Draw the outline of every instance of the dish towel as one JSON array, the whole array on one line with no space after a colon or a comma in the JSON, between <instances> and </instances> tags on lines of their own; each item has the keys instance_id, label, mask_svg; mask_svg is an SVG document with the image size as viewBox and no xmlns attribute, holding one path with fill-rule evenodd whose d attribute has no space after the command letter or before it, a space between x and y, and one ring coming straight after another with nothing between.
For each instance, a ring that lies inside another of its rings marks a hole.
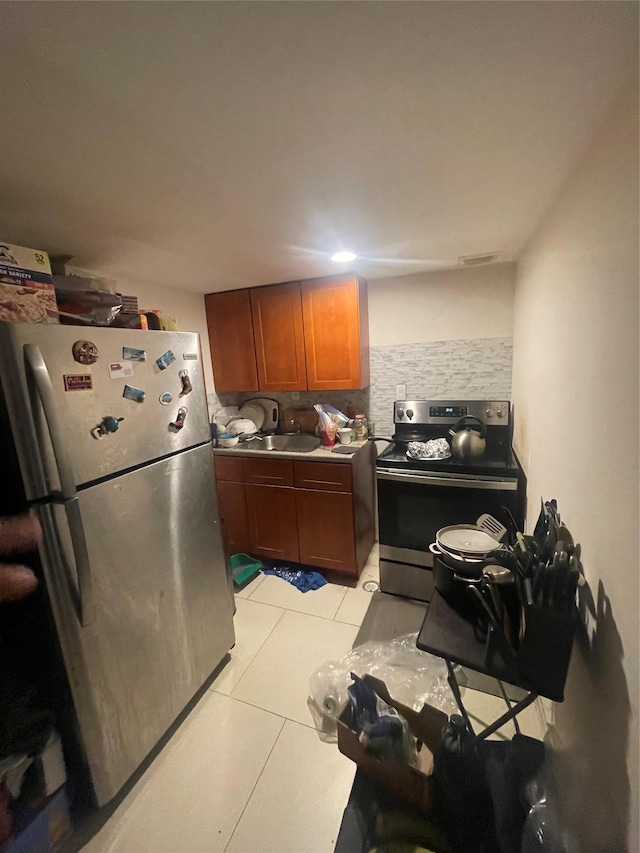
<instances>
[{"instance_id":1,"label":"dish towel","mask_svg":"<svg viewBox=\"0 0 640 853\"><path fill-rule=\"evenodd\" d=\"M314 571L291 570L286 566L281 568L263 568L263 574L268 575L274 575L283 578L302 592L319 589L327 583L326 579L318 572Z\"/></svg>"}]
</instances>

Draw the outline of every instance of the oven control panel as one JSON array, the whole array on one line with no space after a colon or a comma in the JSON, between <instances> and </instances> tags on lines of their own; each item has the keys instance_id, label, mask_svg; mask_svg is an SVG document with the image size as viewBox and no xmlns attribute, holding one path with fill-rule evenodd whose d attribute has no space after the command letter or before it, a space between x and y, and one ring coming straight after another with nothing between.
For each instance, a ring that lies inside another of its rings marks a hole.
<instances>
[{"instance_id":1,"label":"oven control panel","mask_svg":"<svg viewBox=\"0 0 640 853\"><path fill-rule=\"evenodd\" d=\"M449 418L454 417L458 419L469 414L468 410L468 406L453 406L441 405L435 406L433 405L429 407L429 418Z\"/></svg>"},{"instance_id":2,"label":"oven control panel","mask_svg":"<svg viewBox=\"0 0 640 853\"><path fill-rule=\"evenodd\" d=\"M455 424L460 418L468 415L477 417L488 426L508 426L510 418L510 401L488 401L484 400L468 401L446 401L407 400L394 402L394 424L410 424L418 426L422 424L443 425Z\"/></svg>"}]
</instances>

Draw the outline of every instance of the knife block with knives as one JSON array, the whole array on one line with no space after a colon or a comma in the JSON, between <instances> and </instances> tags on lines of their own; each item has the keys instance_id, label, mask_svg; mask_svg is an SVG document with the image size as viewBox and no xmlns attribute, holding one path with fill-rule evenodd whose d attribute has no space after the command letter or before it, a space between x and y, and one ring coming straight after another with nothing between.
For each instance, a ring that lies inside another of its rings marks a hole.
<instances>
[{"instance_id":1,"label":"knife block with knives","mask_svg":"<svg viewBox=\"0 0 640 853\"><path fill-rule=\"evenodd\" d=\"M576 628L575 612L556 610L549 606L536 606L525 603L523 617L525 621L524 633L520 643L518 655L518 670L522 677L535 686L538 692L554 701L561 702L564 698L564 687L567 675Z\"/></svg>"},{"instance_id":2,"label":"knife block with knives","mask_svg":"<svg viewBox=\"0 0 640 853\"><path fill-rule=\"evenodd\" d=\"M518 538L520 553L528 552L524 561L524 582L522 586L520 635L518 653L518 668L521 675L537 687L542 694L556 701L563 701L565 685L577 623L576 593L579 586L585 583L580 563L581 549L579 544L574 544L573 536L561 520L555 500L541 503L541 511L529 547L520 534Z\"/></svg>"},{"instance_id":3,"label":"knife block with knives","mask_svg":"<svg viewBox=\"0 0 640 853\"><path fill-rule=\"evenodd\" d=\"M533 536L527 536L517 531L516 541L508 555L503 555L514 574L516 582L513 586L505 588L504 608L509 614L512 629L510 633L497 624L489 625L485 659L487 663L497 653L518 676L538 693L555 701L563 702L565 685L578 619L576 594L579 587L585 584L580 561L581 549L561 520L555 500L544 503Z\"/></svg>"}]
</instances>

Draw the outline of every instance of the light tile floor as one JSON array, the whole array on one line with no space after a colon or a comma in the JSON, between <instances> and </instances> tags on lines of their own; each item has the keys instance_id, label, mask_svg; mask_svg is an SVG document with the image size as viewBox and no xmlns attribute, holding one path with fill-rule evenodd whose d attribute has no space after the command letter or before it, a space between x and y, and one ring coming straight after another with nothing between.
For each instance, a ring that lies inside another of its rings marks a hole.
<instances>
[{"instance_id":1,"label":"light tile floor","mask_svg":"<svg viewBox=\"0 0 640 853\"><path fill-rule=\"evenodd\" d=\"M280 578L260 576L237 595L236 640L231 659L161 753L90 842L82 849L87 853L279 853L332 853L356 767L338 752L337 745L320 742L306 704L309 675L325 661L339 657L350 650L372 595L362 588L367 579L378 580L378 553L376 545L356 586L329 585L304 595ZM463 696L473 721L491 721L506 709L501 699L467 689ZM538 714L533 706L520 716L522 731L540 737ZM513 736L511 724L495 736Z\"/></svg>"}]
</instances>

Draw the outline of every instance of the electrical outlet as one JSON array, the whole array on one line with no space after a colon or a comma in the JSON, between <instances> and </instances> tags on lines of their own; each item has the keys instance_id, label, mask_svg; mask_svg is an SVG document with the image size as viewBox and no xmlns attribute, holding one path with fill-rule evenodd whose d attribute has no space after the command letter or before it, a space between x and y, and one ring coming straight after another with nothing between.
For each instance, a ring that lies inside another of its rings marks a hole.
<instances>
[{"instance_id":1,"label":"electrical outlet","mask_svg":"<svg viewBox=\"0 0 640 853\"><path fill-rule=\"evenodd\" d=\"M293 401L297 401L300 399L300 395L299 391L293 391L292 394L292 399Z\"/></svg>"},{"instance_id":2,"label":"electrical outlet","mask_svg":"<svg viewBox=\"0 0 640 853\"><path fill-rule=\"evenodd\" d=\"M406 384L396 384L395 400L402 400L406 399Z\"/></svg>"}]
</instances>

